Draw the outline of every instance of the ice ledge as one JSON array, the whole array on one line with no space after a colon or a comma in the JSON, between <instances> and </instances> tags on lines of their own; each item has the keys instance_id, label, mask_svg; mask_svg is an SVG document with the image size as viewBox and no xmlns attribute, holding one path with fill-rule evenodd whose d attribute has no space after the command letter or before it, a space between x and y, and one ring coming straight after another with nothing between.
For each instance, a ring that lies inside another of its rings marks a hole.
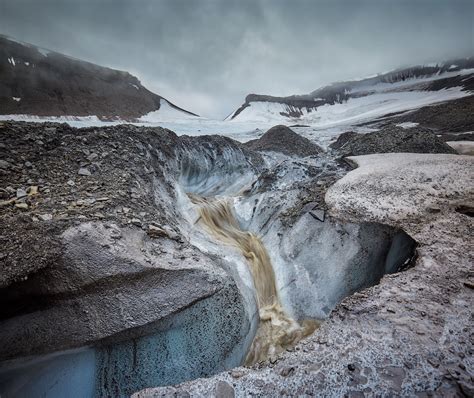
<instances>
[{"instance_id":1,"label":"ice ledge","mask_svg":"<svg viewBox=\"0 0 474 398\"><path fill-rule=\"evenodd\" d=\"M449 212L456 203L468 200L473 191L474 181L474 159L470 156L446 154L430 154L390 153L350 157L346 158L358 167L333 185L326 194L325 199L332 214L341 219L373 221L400 226L408 220L414 222L437 213Z\"/></svg>"}]
</instances>

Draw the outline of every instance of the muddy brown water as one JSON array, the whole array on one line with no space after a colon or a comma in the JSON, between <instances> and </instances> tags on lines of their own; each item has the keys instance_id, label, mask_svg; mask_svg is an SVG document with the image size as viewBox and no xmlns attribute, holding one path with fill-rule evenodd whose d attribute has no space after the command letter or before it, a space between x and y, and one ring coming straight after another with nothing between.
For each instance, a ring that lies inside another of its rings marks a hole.
<instances>
[{"instance_id":1,"label":"muddy brown water","mask_svg":"<svg viewBox=\"0 0 474 398\"><path fill-rule=\"evenodd\" d=\"M260 238L256 235L246 231L242 231L235 218L228 200L224 199L206 198L189 194L191 201L197 206L200 217L197 222L201 223L207 232L220 242L238 248L246 259L251 272L256 290L260 321L258 329L245 361L247 366L269 359L275 358L278 354L293 346L299 341L313 332L319 324L313 320L305 320L300 324L286 313L279 300L274 271L267 251Z\"/></svg>"}]
</instances>

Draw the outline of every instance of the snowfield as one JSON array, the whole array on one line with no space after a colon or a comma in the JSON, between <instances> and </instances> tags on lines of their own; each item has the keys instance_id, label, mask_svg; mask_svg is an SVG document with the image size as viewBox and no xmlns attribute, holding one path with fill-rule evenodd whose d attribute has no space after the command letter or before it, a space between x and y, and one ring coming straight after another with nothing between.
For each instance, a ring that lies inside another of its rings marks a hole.
<instances>
[{"instance_id":1,"label":"snowfield","mask_svg":"<svg viewBox=\"0 0 474 398\"><path fill-rule=\"evenodd\" d=\"M185 120L200 118L194 115L189 114L178 109L172 106L169 102L164 99L160 99L160 106L159 110L153 111L143 116L139 120L139 122L148 123L157 123L166 121Z\"/></svg>"},{"instance_id":2,"label":"snowfield","mask_svg":"<svg viewBox=\"0 0 474 398\"><path fill-rule=\"evenodd\" d=\"M407 111L434 104L459 98L470 95L470 93L462 90L461 86L438 91L398 91L382 92L356 98L350 98L343 103L329 104L322 105L315 110L302 108L303 115L299 118L289 118L281 115L281 113L287 113L294 108L286 104L266 102L253 102L233 119L228 121L232 123L246 121L257 121L276 124L288 122L306 124L319 128L327 128L364 122L391 113Z\"/></svg>"}]
</instances>

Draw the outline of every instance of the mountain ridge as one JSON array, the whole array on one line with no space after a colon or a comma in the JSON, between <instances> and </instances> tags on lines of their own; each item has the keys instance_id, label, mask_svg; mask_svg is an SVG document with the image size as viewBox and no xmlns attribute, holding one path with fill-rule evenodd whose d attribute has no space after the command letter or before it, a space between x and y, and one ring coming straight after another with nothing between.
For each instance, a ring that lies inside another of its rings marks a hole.
<instances>
[{"instance_id":1,"label":"mountain ridge","mask_svg":"<svg viewBox=\"0 0 474 398\"><path fill-rule=\"evenodd\" d=\"M284 118L291 118L298 119L324 105L342 104L352 98L359 98L381 91L399 90L404 87L411 91L438 91L455 87L461 87L465 91L474 91L474 56L454 59L434 64L413 66L401 68L366 78L335 82L321 87L307 94L284 96L275 96L260 94L250 94L246 96L244 103L226 118L226 120L236 120L255 103L283 104L285 107L277 113ZM459 76L466 76L464 79Z\"/></svg>"},{"instance_id":2,"label":"mountain ridge","mask_svg":"<svg viewBox=\"0 0 474 398\"><path fill-rule=\"evenodd\" d=\"M142 85L139 79L128 72L101 66L27 43L21 42L7 36L0 35L0 114L7 115L66 116L96 116L101 120L118 120L133 121L150 113L159 111L164 103L177 112L189 116L199 116L178 106L163 97L152 92Z\"/></svg>"}]
</instances>

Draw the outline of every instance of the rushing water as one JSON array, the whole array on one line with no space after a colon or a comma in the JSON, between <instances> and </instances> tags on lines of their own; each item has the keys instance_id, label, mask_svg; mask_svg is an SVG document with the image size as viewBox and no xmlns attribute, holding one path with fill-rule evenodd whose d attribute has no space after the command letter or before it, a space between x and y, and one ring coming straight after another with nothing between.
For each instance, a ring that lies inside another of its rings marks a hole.
<instances>
[{"instance_id":1,"label":"rushing water","mask_svg":"<svg viewBox=\"0 0 474 398\"><path fill-rule=\"evenodd\" d=\"M318 325L316 321L304 321L300 324L286 313L282 306L278 296L274 271L268 254L261 240L255 234L241 230L226 199L219 199L205 198L190 194L191 201L198 206L200 216L199 220L210 234L223 243L237 247L246 259L248 263L254 282L259 310L260 322L256 335L245 360L245 365L251 365L264 360L273 358L281 352L293 346L304 337L312 333Z\"/></svg>"}]
</instances>

